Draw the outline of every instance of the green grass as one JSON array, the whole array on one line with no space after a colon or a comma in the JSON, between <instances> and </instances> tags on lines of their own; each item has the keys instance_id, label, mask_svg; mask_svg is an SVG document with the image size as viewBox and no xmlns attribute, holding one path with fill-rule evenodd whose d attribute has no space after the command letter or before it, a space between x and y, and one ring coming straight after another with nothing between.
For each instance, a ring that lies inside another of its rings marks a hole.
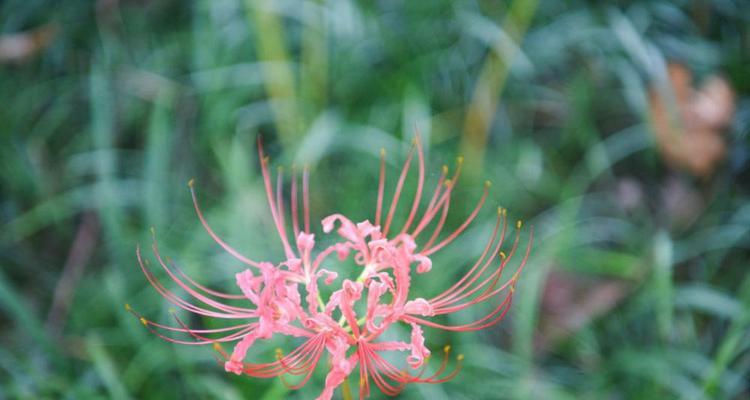
<instances>
[{"instance_id":1,"label":"green grass","mask_svg":"<svg viewBox=\"0 0 750 400\"><path fill-rule=\"evenodd\" d=\"M186 182L193 177L205 214L228 241L255 259L276 260L281 251L265 201L256 152L256 137L262 136L274 167L310 166L313 222L337 210L358 220L373 217L380 148L387 149L389 174L393 177L417 129L427 145L430 183L462 153L467 157L468 179L458 186L448 225L457 226L479 196L485 178L493 181L488 209L463 238L437 256L431 278L415 282L414 292L428 295L450 285L481 251L477 238L491 229L495 204L507 207L511 218L536 226L535 247L506 322L485 332L452 334L427 330L427 345L437 350L447 343L467 356L463 372L443 385L409 385L401 398L626 399L746 399L750 397L750 278L747 272L750 220L749 128L750 124L750 7L742 0L600 2L515 0L378 2L345 0L292 2L224 0L175 1L63 2L10 0L0 4L0 36L53 23L59 27L51 44L23 63L0 63L0 328L0 399L173 398L311 398L323 386L324 370L303 390L289 393L278 380L262 380L226 374L207 348L187 348L160 341L123 309L126 302L153 320L169 320L168 304L149 285L136 264L135 246L150 244L149 228L154 227L162 250L199 281L232 291L237 265L208 238L194 214ZM667 60L685 62L699 78L722 71L736 91L737 110L727 135L727 158L709 179L699 179L667 166L656 147L649 123L648 87L662 77ZM550 303L554 289L566 291L561 273L574 284L574 300ZM58 320L48 315L61 284L69 292ZM93 240L90 252L75 251L74 240L82 231ZM549 341L550 323L569 330ZM607 283L618 287L602 299L595 293Z\"/></svg>"}]
</instances>

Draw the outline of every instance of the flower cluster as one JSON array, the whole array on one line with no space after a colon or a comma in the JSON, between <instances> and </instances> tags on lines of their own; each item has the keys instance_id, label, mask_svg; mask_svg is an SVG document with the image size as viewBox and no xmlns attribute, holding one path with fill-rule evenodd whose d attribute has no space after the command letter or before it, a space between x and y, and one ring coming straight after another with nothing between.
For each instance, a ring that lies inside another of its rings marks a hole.
<instances>
[{"instance_id":1,"label":"flower cluster","mask_svg":"<svg viewBox=\"0 0 750 400\"><path fill-rule=\"evenodd\" d=\"M507 254L501 250L508 227L505 209L499 209L493 231L479 258L468 271L448 289L430 298L409 298L412 274L427 274L433 268L431 256L451 243L474 221L486 200L489 184L473 210L459 227L446 235L442 234L450 206L452 193L461 172L461 158L451 177L445 166L426 207L420 213L425 187L425 163L422 144L416 139L398 178L388 211L384 215L385 152L381 150L381 161L374 220L356 223L341 214L334 214L322 219L322 229L327 235L335 231L336 243L316 251L316 238L310 227L308 170L303 171L300 190L296 174L292 174L287 216L282 173L277 175L275 186L269 170L269 161L259 144L262 173L271 216L284 250L284 259L277 263L254 261L241 254L219 237L207 222L198 204L192 180L189 185L198 218L213 240L247 268L235 275L241 294L222 293L197 283L160 254L155 239L152 246L156 260L173 282L193 299L186 300L167 288L150 269L138 248L137 257L142 271L156 290L175 306L203 317L230 320L228 326L210 329L191 328L175 315L177 326L167 325L147 320L126 304L127 309L155 334L171 342L193 345L214 345L227 372L263 378L280 377L288 387L296 389L305 385L326 353L330 361L324 389L317 399L330 399L335 391L358 366L360 398L368 397L373 382L385 395L397 395L408 383L438 383L453 378L460 369L463 356L459 355L454 368L448 372L450 346L445 346L442 361L436 368L427 368L431 352L425 345L424 328L464 331L480 330L498 323L509 310L516 282L530 253L532 232L520 264L510 278L502 279L503 271L517 250L521 228L520 220L516 225L515 239ZM276 335L298 337L302 344L285 354L278 348L273 362L255 363L246 361L248 350L259 340L270 339ZM417 186L404 224L398 230L394 225L394 218L415 154L418 167ZM339 280L337 272L324 268L333 256L342 261L351 257L357 266L357 279L341 279L340 287L325 301L319 289L320 285L330 285ZM437 317L458 312L483 302L491 303L489 310L473 322L457 325L443 324ZM409 340L384 340L381 336L396 324L401 324L411 332ZM407 367L398 368L384 355L388 352L404 352ZM225 351L220 343L235 343L231 353ZM299 376L292 385L284 375Z\"/></svg>"}]
</instances>

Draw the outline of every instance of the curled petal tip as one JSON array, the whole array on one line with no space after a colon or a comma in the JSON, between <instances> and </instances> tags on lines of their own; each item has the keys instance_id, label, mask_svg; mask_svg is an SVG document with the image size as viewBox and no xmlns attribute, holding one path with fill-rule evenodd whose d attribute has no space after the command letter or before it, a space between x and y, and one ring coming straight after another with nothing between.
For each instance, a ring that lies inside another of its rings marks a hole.
<instances>
[{"instance_id":1,"label":"curled petal tip","mask_svg":"<svg viewBox=\"0 0 750 400\"><path fill-rule=\"evenodd\" d=\"M225 371L234 373L237 375L241 375L243 371L243 367L242 363L234 360L230 360L225 363Z\"/></svg>"}]
</instances>

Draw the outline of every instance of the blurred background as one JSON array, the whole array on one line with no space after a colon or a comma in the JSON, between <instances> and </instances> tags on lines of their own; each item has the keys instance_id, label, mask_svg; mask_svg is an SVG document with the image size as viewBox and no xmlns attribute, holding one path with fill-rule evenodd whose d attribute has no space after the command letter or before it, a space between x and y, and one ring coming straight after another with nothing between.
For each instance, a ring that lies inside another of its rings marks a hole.
<instances>
[{"instance_id":1,"label":"blurred background","mask_svg":"<svg viewBox=\"0 0 750 400\"><path fill-rule=\"evenodd\" d=\"M253 258L277 260L280 254L259 177L256 138L261 135L274 166L310 165L314 221L337 210L357 220L373 217L380 148L387 149L390 177L396 175L417 128L428 148L428 182L435 182L444 163L454 168L456 156L465 156L466 178L459 184L448 224L456 228L481 194L484 179L493 180L489 206L460 242L436 254L432 276L415 282L415 293L431 294L452 284L477 258L498 204L536 229L535 247L507 319L497 327L476 333L448 334L427 329L427 345L437 351L447 342L467 356L463 372L448 384L407 386L404 399L750 399L750 277L748 273L750 214L750 2L742 0L567 1L535 0L415 1L292 0L111 0L83 1L5 0L0 5L0 398L42 399L135 398L308 399L320 393L324 367L303 390L289 393L280 382L233 376L216 364L211 349L173 345L152 335L122 307L126 302L153 320L169 322L168 303L151 288L136 264L135 245L149 242L153 225L164 251L201 283L232 291L238 266L205 235L192 208L187 182L193 176L205 214L226 240Z\"/></svg>"}]
</instances>

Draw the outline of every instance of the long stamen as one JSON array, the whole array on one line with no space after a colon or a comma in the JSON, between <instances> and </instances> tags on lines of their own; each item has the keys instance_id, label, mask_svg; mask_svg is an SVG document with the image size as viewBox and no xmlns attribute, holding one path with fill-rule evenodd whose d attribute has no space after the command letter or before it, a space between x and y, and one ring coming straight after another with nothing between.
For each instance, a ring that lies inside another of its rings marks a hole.
<instances>
[{"instance_id":1,"label":"long stamen","mask_svg":"<svg viewBox=\"0 0 750 400\"><path fill-rule=\"evenodd\" d=\"M503 227L500 239L493 250L493 259L494 256L502 245L507 227L507 219L504 215L503 209L498 209L498 214L495 226L490 239L487 243L482 253L479 258L468 272L448 289L439 295L429 300L431 304L435 304L452 294L460 291L459 287L462 287L469 277L474 275L475 277L465 285L468 286L472 284L476 277L482 274L483 270L475 275L474 274L476 270L488 254L497 236L498 231L501 219L503 220Z\"/></svg>"},{"instance_id":2,"label":"long stamen","mask_svg":"<svg viewBox=\"0 0 750 400\"><path fill-rule=\"evenodd\" d=\"M478 203L472 212L468 217L465 222L450 235L437 245L431 248L426 249L421 252L426 256L428 256L439 250L445 246L450 243L458 236L462 233L475 218L481 209L488 195L488 189L490 185L489 181L486 181L484 188L484 192Z\"/></svg>"},{"instance_id":3,"label":"long stamen","mask_svg":"<svg viewBox=\"0 0 750 400\"><path fill-rule=\"evenodd\" d=\"M380 149L380 167L378 189L377 201L375 221L375 226L380 226L382 211L384 193L385 177L385 157L386 153L385 149Z\"/></svg>"},{"instance_id":4,"label":"long stamen","mask_svg":"<svg viewBox=\"0 0 750 400\"><path fill-rule=\"evenodd\" d=\"M286 226L284 201L283 194L283 167L279 166L277 170L276 197L276 203L277 215L280 225L283 229L282 233L286 239L287 237Z\"/></svg>"},{"instance_id":5,"label":"long stamen","mask_svg":"<svg viewBox=\"0 0 750 400\"><path fill-rule=\"evenodd\" d=\"M222 247L226 251L235 258L245 264L258 268L260 264L247 258L230 246L219 237L208 224L201 211L198 203L194 188L194 180L190 180L188 184L191 194L194 207L200 221L204 228L214 241Z\"/></svg>"},{"instance_id":6,"label":"long stamen","mask_svg":"<svg viewBox=\"0 0 750 400\"><path fill-rule=\"evenodd\" d=\"M310 233L310 217L309 184L309 167L304 165L303 172L303 199L304 215L305 233Z\"/></svg>"},{"instance_id":7,"label":"long stamen","mask_svg":"<svg viewBox=\"0 0 750 400\"><path fill-rule=\"evenodd\" d=\"M267 199L271 214L287 258L294 258L295 254L292 250L290 246L283 221L283 217L277 207L279 206L274 199L274 193L271 182L271 178L269 168L269 158L264 153L261 139L258 137L258 149L262 173Z\"/></svg>"},{"instance_id":8,"label":"long stamen","mask_svg":"<svg viewBox=\"0 0 750 400\"><path fill-rule=\"evenodd\" d=\"M524 269L530 255L530 253L533 243L533 226L531 229L529 243L528 243L524 257L521 261L519 267L510 279L505 283L501 286L481 296L484 299L492 297L498 294L510 286L512 292L514 288L520 274L523 269ZM508 259L504 262L501 268L503 268L510 258L508 255Z\"/></svg>"},{"instance_id":9,"label":"long stamen","mask_svg":"<svg viewBox=\"0 0 750 400\"><path fill-rule=\"evenodd\" d=\"M521 272L525 266L529 256L533 243L533 228L532 226L529 240L524 257L515 273L506 283L490 292L485 291L482 295L466 303L457 306L435 309L436 315L456 312L483 301L500 293L506 289L510 288L503 301L494 309L483 317L473 322L462 325L446 325L437 323L411 315L407 315L403 320L407 322L412 322L436 328L452 331L472 331L484 329L500 322L507 313L511 305L516 283ZM505 257L499 270L501 271L511 257ZM481 287L484 283L477 287Z\"/></svg>"},{"instance_id":10,"label":"long stamen","mask_svg":"<svg viewBox=\"0 0 750 400\"><path fill-rule=\"evenodd\" d=\"M448 172L446 167L444 167L440 181L443 184L437 188L434 196L437 196L437 193L440 192L441 186L445 186L445 190L440 195L436 202L431 201L431 205L428 207L414 231L412 232L411 236L415 238L428 226L446 201L448 201L461 175L463 161L463 157L458 157L456 162L457 166L455 171L451 179L443 179Z\"/></svg>"},{"instance_id":11,"label":"long stamen","mask_svg":"<svg viewBox=\"0 0 750 400\"><path fill-rule=\"evenodd\" d=\"M439 309L434 312L439 313L447 313L459 311L490 298L498 294L510 285L514 284L516 279L526 262L528 256L525 256L513 277L500 287L495 290L495 287L506 266L512 258L516 251L518 244L521 230L517 230L516 238L508 257L501 253L502 260L499 268L490 275L484 281L467 292L460 295L448 299L444 299L440 304ZM457 306L446 307L447 304L453 304L469 297L480 290L487 286L482 294L468 302ZM529 254L532 243L531 239L527 248L527 254ZM482 274L480 272L475 278ZM467 287L472 283L468 283Z\"/></svg>"},{"instance_id":12,"label":"long stamen","mask_svg":"<svg viewBox=\"0 0 750 400\"><path fill-rule=\"evenodd\" d=\"M299 224L298 208L297 187L297 175L295 166L292 166L292 171L291 194L291 206L292 222L294 234L294 238L298 238L300 233Z\"/></svg>"},{"instance_id":13,"label":"long stamen","mask_svg":"<svg viewBox=\"0 0 750 400\"><path fill-rule=\"evenodd\" d=\"M167 341L180 344L195 345L201 345L210 344L214 342L225 342L235 340L239 336L243 335L253 328L254 323L236 325L224 328L208 329L194 329L182 326L178 328L173 326L165 325L148 320L131 308L129 304L125 304L125 309L138 318L141 323L152 333L161 338ZM233 331L238 331L218 338L207 340L197 340L189 341L177 339L167 336L156 330L160 329L171 332L183 333L187 333L192 336L195 334L208 334L225 333Z\"/></svg>"},{"instance_id":14,"label":"long stamen","mask_svg":"<svg viewBox=\"0 0 750 400\"><path fill-rule=\"evenodd\" d=\"M183 279L187 281L194 286L207 293L214 296L226 299L239 300L246 299L245 295L237 295L229 294L217 291L200 284L191 278L178 266L174 263L170 261L169 263L170 267L176 271Z\"/></svg>"},{"instance_id":15,"label":"long stamen","mask_svg":"<svg viewBox=\"0 0 750 400\"><path fill-rule=\"evenodd\" d=\"M286 361L279 361L278 356L276 361L269 363L262 364L244 363L243 373L255 377L264 378L275 377L285 373L291 373L293 370L295 375L299 375L301 371L293 368L287 368L291 365L296 364L300 357L311 354L314 355L314 360L319 360L321 354L324 346L320 346L322 333L312 337L283 358ZM316 361L310 367L314 369Z\"/></svg>"},{"instance_id":16,"label":"long stamen","mask_svg":"<svg viewBox=\"0 0 750 400\"><path fill-rule=\"evenodd\" d=\"M388 214L383 231L383 235L387 236L394 215L396 211L405 181L406 177L407 177L410 165L413 158L414 145L410 150L406 161L405 162L396 187L393 198L390 205Z\"/></svg>"},{"instance_id":17,"label":"long stamen","mask_svg":"<svg viewBox=\"0 0 750 400\"><path fill-rule=\"evenodd\" d=\"M140 247L137 247L136 254L140 268L149 282L163 297L176 306L196 314L212 317L227 319L236 319L251 318L255 317L254 313L224 312L218 312L209 310L195 305L186 301L167 289L149 269L141 256Z\"/></svg>"},{"instance_id":18,"label":"long stamen","mask_svg":"<svg viewBox=\"0 0 750 400\"><path fill-rule=\"evenodd\" d=\"M416 215L422 196L425 174L425 163L422 145L418 135L415 139L417 150L419 167L417 188L415 196L413 200L412 207L406 222L401 231L400 234L405 233L410 227Z\"/></svg>"},{"instance_id":19,"label":"long stamen","mask_svg":"<svg viewBox=\"0 0 750 400\"><path fill-rule=\"evenodd\" d=\"M450 206L450 197L447 197L442 207L442 212L439 220L436 227L428 241L423 247L423 249L429 249L437 239L442 231L442 229L446 221Z\"/></svg>"},{"instance_id":20,"label":"long stamen","mask_svg":"<svg viewBox=\"0 0 750 400\"><path fill-rule=\"evenodd\" d=\"M432 209L436 202L439 197L441 190L444 186L443 185L449 171L447 165L443 165L441 169L441 174L436 185L436 187L432 197L425 210L425 214Z\"/></svg>"},{"instance_id":21,"label":"long stamen","mask_svg":"<svg viewBox=\"0 0 750 400\"><path fill-rule=\"evenodd\" d=\"M315 348L308 354L307 358L298 368L306 374L301 381L293 385L288 384L283 375L280 375L283 384L290 390L297 390L304 386L310 379L314 370L322 355L324 347L324 341L319 340ZM279 362L283 364L283 359L279 359Z\"/></svg>"},{"instance_id":22,"label":"long stamen","mask_svg":"<svg viewBox=\"0 0 750 400\"><path fill-rule=\"evenodd\" d=\"M462 325L446 325L437 323L421 318L409 315L404 318L405 321L412 322L419 324L449 331L474 331L484 329L498 323L502 320L509 309L514 291L510 291L506 296L505 300L496 308L491 312L482 318L474 322Z\"/></svg>"},{"instance_id":23,"label":"long stamen","mask_svg":"<svg viewBox=\"0 0 750 400\"><path fill-rule=\"evenodd\" d=\"M162 258L158 248L155 234L152 229L153 238L152 249L158 262L167 273L170 278L189 294L200 301L219 310L230 313L237 313L250 314L254 315L254 310L238 307L223 304L207 297L203 295L182 281L167 265Z\"/></svg>"}]
</instances>

